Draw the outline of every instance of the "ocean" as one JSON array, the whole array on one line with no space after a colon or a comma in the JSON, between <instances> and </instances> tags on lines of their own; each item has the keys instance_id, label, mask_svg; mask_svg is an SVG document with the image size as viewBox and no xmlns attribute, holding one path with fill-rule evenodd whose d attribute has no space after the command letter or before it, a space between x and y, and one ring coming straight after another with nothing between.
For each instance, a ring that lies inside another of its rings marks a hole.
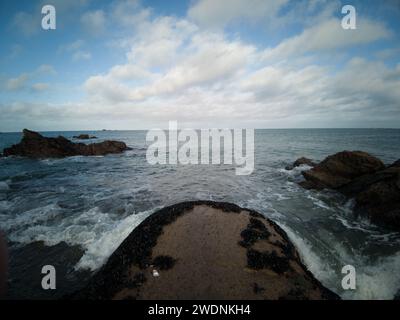
<instances>
[{"instance_id":1,"label":"ocean","mask_svg":"<svg viewBox=\"0 0 400 320\"><path fill-rule=\"evenodd\" d=\"M302 179L301 172L306 166L289 171L284 168L302 155L319 161L331 154L344 150L360 150L368 152L389 164L400 158L400 129L272 129L255 131L255 168L253 174L246 176L235 175L235 165L149 165L146 160L146 131L112 131L44 132L45 137L62 135L70 139L79 132L98 136L96 141L111 140L123 141L133 149L122 154L97 157L73 157L62 159L33 160L13 157L0 159L0 228L6 235L9 242L10 272L8 298L28 299L35 298L44 299L61 297L81 287L137 225L158 208L184 201L198 199L230 202L258 211L279 224L286 232L297 248L305 264L318 280L345 299L392 299L400 288L400 234L371 224L366 220L352 215L352 201L332 191L319 191L305 190L296 183ZM55 265L57 272L57 290L48 292L41 289L41 267L46 264ZM349 264L355 267L357 275L357 290L342 290L342 267ZM1 133L0 138L0 150L20 141L21 133Z\"/></svg>"}]
</instances>

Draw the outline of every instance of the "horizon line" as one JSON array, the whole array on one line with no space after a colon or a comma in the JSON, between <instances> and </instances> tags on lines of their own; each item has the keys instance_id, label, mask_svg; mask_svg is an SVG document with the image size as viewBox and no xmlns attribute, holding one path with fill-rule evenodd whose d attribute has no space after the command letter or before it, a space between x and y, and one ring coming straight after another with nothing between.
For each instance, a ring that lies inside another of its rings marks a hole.
<instances>
[{"instance_id":1,"label":"horizon line","mask_svg":"<svg viewBox=\"0 0 400 320\"><path fill-rule=\"evenodd\" d=\"M400 127L396 128L397 127L301 127L297 128L293 127L271 128L218 128L211 127L207 128L190 128L184 127L182 128L178 128L178 130L191 129L195 130L208 129L231 129L229 130L238 129L243 129L266 130L384 130L382 129L389 130L400 130ZM32 131L44 133L65 132L104 132L115 131L119 132L128 131L147 131L156 129L167 130L169 128L162 128L140 129L94 129L64 130L34 130L25 128L19 131L0 131L0 134L9 133L21 133L25 129Z\"/></svg>"}]
</instances>

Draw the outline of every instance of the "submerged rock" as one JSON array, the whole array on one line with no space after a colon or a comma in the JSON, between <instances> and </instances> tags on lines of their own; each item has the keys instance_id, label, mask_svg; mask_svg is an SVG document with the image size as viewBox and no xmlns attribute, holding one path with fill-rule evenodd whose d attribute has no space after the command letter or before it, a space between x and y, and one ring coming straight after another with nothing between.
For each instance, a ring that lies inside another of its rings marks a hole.
<instances>
[{"instance_id":1,"label":"submerged rock","mask_svg":"<svg viewBox=\"0 0 400 320\"><path fill-rule=\"evenodd\" d=\"M124 151L129 149L124 142L114 141L106 141L99 143L95 143L87 145L82 143L74 143L64 137L60 136L55 138L44 137L36 132L25 129L23 131L23 137L20 143L12 146L12 147L4 149L3 154L5 156L23 156L33 158L60 158L79 155L88 156L104 155L112 153L121 153Z\"/></svg>"},{"instance_id":2,"label":"submerged rock","mask_svg":"<svg viewBox=\"0 0 400 320\"><path fill-rule=\"evenodd\" d=\"M77 136L73 136L74 139L86 140L91 139L97 139L97 137L95 136L91 136L87 134L81 134Z\"/></svg>"},{"instance_id":3,"label":"submerged rock","mask_svg":"<svg viewBox=\"0 0 400 320\"><path fill-rule=\"evenodd\" d=\"M167 207L155 213L142 222L123 242L110 257L107 262L93 277L85 288L68 297L74 299L275 299L339 299L337 295L326 288L308 271L301 261L297 251L281 228L258 213L232 204L207 201L195 201L182 203ZM159 274L155 278L154 269Z\"/></svg>"},{"instance_id":4,"label":"submerged rock","mask_svg":"<svg viewBox=\"0 0 400 320\"><path fill-rule=\"evenodd\" d=\"M355 203L354 212L358 215L363 215L368 217L373 223L386 226L393 229L400 230L400 159L386 168L382 161L364 152L356 151L352 152L348 151L343 151L327 158L310 170L301 172L306 180L300 183L303 187L311 189L319 189L328 188L336 190L347 196L355 199Z\"/></svg>"}]
</instances>

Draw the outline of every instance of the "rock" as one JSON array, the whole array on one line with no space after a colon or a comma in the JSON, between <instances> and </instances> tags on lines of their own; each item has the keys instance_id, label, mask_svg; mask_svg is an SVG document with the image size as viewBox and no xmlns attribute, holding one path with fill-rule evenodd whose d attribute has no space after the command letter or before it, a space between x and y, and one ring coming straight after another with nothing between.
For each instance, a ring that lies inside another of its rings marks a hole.
<instances>
[{"instance_id":1,"label":"rock","mask_svg":"<svg viewBox=\"0 0 400 320\"><path fill-rule=\"evenodd\" d=\"M91 136L87 134L81 134L77 136L73 136L74 139L86 140L91 139L97 139L97 137L95 136Z\"/></svg>"},{"instance_id":2,"label":"rock","mask_svg":"<svg viewBox=\"0 0 400 320\"><path fill-rule=\"evenodd\" d=\"M48 138L43 136L36 132L25 129L23 131L23 137L20 143L12 146L12 147L4 149L3 156L23 156L33 158L60 158L80 155L87 156L104 155L112 153L121 153L126 150L129 150L125 143L117 141L106 141L99 143L95 143L87 145L82 143L74 143L64 137L60 136L55 138Z\"/></svg>"},{"instance_id":3,"label":"rock","mask_svg":"<svg viewBox=\"0 0 400 320\"><path fill-rule=\"evenodd\" d=\"M96 273L85 288L66 298L71 299L239 299L340 299L337 295L322 285L307 269L301 261L297 251L283 230L273 222L258 213L232 204L207 201L197 201L177 204L160 210L147 218L132 232L114 252L103 267ZM159 276L154 277L154 269Z\"/></svg>"},{"instance_id":4,"label":"rock","mask_svg":"<svg viewBox=\"0 0 400 320\"><path fill-rule=\"evenodd\" d=\"M335 189L339 188L350 182L356 178L366 174L374 173L385 168L385 167L382 161L364 152L358 151L343 151L331 156L329 156L313 168L307 171L303 171L302 173L304 177L313 188L318 189L328 188Z\"/></svg>"},{"instance_id":5,"label":"rock","mask_svg":"<svg viewBox=\"0 0 400 320\"><path fill-rule=\"evenodd\" d=\"M360 192L364 191L374 184L381 182L388 182L392 180L396 181L399 174L400 167L388 167L387 169L381 170L371 174L367 174L354 179L337 189L340 192L344 194L349 197L353 197L360 193Z\"/></svg>"},{"instance_id":6,"label":"rock","mask_svg":"<svg viewBox=\"0 0 400 320\"><path fill-rule=\"evenodd\" d=\"M380 225L400 231L400 160L386 168L380 160L366 153L358 151L354 152L344 151L328 157L323 161L310 170L302 172L306 180L299 183L305 189L319 189L328 188L336 190L348 197L355 199L354 213L357 215L367 216L371 222Z\"/></svg>"},{"instance_id":7,"label":"rock","mask_svg":"<svg viewBox=\"0 0 400 320\"><path fill-rule=\"evenodd\" d=\"M316 163L312 160L308 158L304 157L300 157L302 158L299 158L291 165L286 166L285 169L287 170L291 170L295 168L296 167L303 165L307 165L311 167L317 166L316 165Z\"/></svg>"},{"instance_id":8,"label":"rock","mask_svg":"<svg viewBox=\"0 0 400 320\"><path fill-rule=\"evenodd\" d=\"M389 166L390 167L400 167L400 159L394 162L394 163Z\"/></svg>"},{"instance_id":9,"label":"rock","mask_svg":"<svg viewBox=\"0 0 400 320\"><path fill-rule=\"evenodd\" d=\"M354 209L356 214L366 215L370 219L372 223L385 226L393 229L400 230L400 167L392 167L378 174L382 179L368 185L355 196L356 204Z\"/></svg>"}]
</instances>

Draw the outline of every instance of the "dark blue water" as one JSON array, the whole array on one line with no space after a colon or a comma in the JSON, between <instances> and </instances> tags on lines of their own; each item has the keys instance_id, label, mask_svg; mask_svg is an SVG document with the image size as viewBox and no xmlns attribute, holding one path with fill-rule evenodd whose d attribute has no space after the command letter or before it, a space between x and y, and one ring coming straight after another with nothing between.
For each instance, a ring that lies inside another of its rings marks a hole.
<instances>
[{"instance_id":1,"label":"dark blue water","mask_svg":"<svg viewBox=\"0 0 400 320\"><path fill-rule=\"evenodd\" d=\"M0 158L0 229L6 232L11 245L11 256L18 253L18 263L38 265L44 262L32 254L31 245L42 240L47 247L68 243L67 248L56 249L47 260L67 254L68 246L81 248L83 256L73 262L69 274L79 273L86 269L95 270L101 266L116 247L141 221L158 208L186 200L203 199L232 202L261 212L284 228L297 247L306 265L322 283L345 298L391 299L400 287L400 235L374 226L365 221L356 219L351 212L352 202L333 192L304 190L296 184L301 179L301 168L291 171L284 170L285 166L301 156L321 160L328 155L344 150L360 150L368 152L380 158L388 164L400 158L400 130L380 129L284 129L278 130L255 130L255 170L250 176L236 176L233 165L178 165L150 166L146 160L146 131L117 131L87 132L97 136L99 140L108 139L124 141L134 149L123 154L100 157L73 157L64 159L32 160L20 158ZM342 266L352 264L357 270L357 291L345 291L341 288ZM21 134L4 133L0 135L0 150L20 141ZM49 136L63 135L70 139L78 132L52 132L43 134ZM19 271L13 273L14 283L25 276ZM30 257L24 260L24 254Z\"/></svg>"}]
</instances>

